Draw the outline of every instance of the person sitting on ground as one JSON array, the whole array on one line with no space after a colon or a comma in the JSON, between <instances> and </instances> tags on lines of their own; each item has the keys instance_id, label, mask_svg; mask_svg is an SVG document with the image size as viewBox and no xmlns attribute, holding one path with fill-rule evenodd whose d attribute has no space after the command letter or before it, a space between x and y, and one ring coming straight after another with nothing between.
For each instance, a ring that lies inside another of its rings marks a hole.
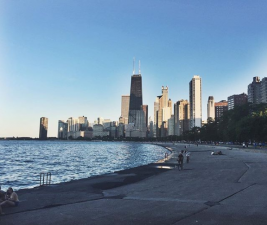
<instances>
[{"instance_id":1,"label":"person sitting on ground","mask_svg":"<svg viewBox=\"0 0 267 225\"><path fill-rule=\"evenodd\" d=\"M212 150L211 155L222 155L224 154L220 151L216 152L213 152Z\"/></svg>"},{"instance_id":2,"label":"person sitting on ground","mask_svg":"<svg viewBox=\"0 0 267 225\"><path fill-rule=\"evenodd\" d=\"M3 214L2 209L3 206L18 206L19 202L18 196L13 190L13 188L9 187L7 191L5 201L1 202L0 205L0 215Z\"/></svg>"}]
</instances>

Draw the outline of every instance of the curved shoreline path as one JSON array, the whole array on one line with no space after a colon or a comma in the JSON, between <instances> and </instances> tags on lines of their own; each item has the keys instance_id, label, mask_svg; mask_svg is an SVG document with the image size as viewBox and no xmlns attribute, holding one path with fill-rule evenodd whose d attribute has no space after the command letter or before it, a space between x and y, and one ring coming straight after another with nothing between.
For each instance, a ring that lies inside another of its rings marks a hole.
<instances>
[{"instance_id":1,"label":"curved shoreline path","mask_svg":"<svg viewBox=\"0 0 267 225\"><path fill-rule=\"evenodd\" d=\"M177 152L184 149L184 145L162 144L160 145L172 148L173 153L170 159L165 162L155 163L110 174L61 184L49 187L19 191L19 196L22 201L19 207L4 210L7 214L0 217L0 224L105 224L180 224L267 224L267 202L265 198L267 194L267 153L248 152L237 149L228 150L227 147L200 146L191 145L188 149L191 153L190 164L184 163L184 170L180 171L172 168L176 164ZM225 155L211 155L211 151L220 151Z\"/></svg>"}]
</instances>

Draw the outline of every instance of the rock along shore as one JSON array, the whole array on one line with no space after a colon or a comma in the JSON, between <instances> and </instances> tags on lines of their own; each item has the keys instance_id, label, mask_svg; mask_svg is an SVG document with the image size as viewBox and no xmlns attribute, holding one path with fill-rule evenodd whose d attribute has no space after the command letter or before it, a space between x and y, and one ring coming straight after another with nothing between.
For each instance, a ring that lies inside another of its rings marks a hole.
<instances>
[{"instance_id":1,"label":"rock along shore","mask_svg":"<svg viewBox=\"0 0 267 225\"><path fill-rule=\"evenodd\" d=\"M243 151L240 149L217 146L191 145L187 148L191 153L190 163L184 163L184 170L180 171L174 167L177 163L176 159L179 151L183 149L185 144L160 144L174 152L167 160L109 174L38 188L21 190L17 192L22 203L16 208L4 208L5 215L0 217L0 224L112 224L243 224L267 224L267 202L265 198L267 191L267 154L260 152ZM211 155L211 151L220 151L225 155Z\"/></svg>"}]
</instances>

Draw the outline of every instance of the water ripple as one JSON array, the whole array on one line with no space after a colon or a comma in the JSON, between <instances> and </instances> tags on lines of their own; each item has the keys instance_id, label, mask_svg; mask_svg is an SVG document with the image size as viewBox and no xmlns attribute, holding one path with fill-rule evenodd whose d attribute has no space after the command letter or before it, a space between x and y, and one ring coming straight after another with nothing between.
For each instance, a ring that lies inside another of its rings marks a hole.
<instances>
[{"instance_id":1,"label":"water ripple","mask_svg":"<svg viewBox=\"0 0 267 225\"><path fill-rule=\"evenodd\" d=\"M58 183L103 174L147 164L158 160L164 157L166 150L159 146L137 143L98 142L52 141L0 141L0 152L1 156L0 163L0 184L4 190L10 186L16 189L27 188L31 188L39 185L39 177L41 172L51 172L52 176L52 183Z\"/></svg>"}]
</instances>

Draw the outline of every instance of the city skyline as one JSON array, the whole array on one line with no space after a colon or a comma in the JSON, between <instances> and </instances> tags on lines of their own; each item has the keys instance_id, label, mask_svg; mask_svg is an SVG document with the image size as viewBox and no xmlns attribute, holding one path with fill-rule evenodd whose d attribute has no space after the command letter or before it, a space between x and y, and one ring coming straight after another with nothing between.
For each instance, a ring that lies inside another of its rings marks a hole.
<instances>
[{"instance_id":1,"label":"city skyline","mask_svg":"<svg viewBox=\"0 0 267 225\"><path fill-rule=\"evenodd\" d=\"M267 76L267 61L266 40L267 32L264 28L267 21L265 10L267 6L266 1L244 1L240 2L226 1L207 1L203 2L189 1L146 1L126 2L116 1L112 2L104 1L98 2L74 1L41 2L27 1L23 3L5 0L0 3L0 94L1 116L0 137L19 136L38 137L39 132L38 121L43 116L49 118L48 137L57 136L58 120L85 115L91 123L99 116L118 121L120 116L121 95L130 95L129 84L133 57L140 59L142 63L143 103L148 104L149 114L153 119L153 103L161 86L169 86L169 96L174 102L188 98L188 83L195 74L200 75L202 79L202 119L207 118L206 107L208 96L214 96L215 102L226 100L228 96L247 92L247 87L253 77L258 76L262 78Z\"/></svg>"}]
</instances>

